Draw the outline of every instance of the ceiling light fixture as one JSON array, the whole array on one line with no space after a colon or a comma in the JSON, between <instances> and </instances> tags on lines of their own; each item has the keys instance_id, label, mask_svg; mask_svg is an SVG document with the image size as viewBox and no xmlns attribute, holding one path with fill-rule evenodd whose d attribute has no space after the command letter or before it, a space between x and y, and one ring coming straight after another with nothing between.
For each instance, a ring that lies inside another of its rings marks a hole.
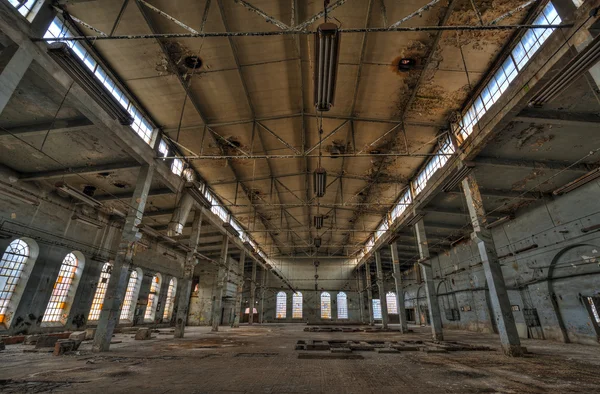
<instances>
[{"instance_id":1,"label":"ceiling light fixture","mask_svg":"<svg viewBox=\"0 0 600 394\"><path fill-rule=\"evenodd\" d=\"M314 100L317 111L329 111L334 102L339 51L340 36L337 25L325 22L319 26L315 34L315 56L314 81Z\"/></svg>"},{"instance_id":2,"label":"ceiling light fixture","mask_svg":"<svg viewBox=\"0 0 600 394\"><path fill-rule=\"evenodd\" d=\"M95 208L98 208L102 206L102 203L92 197L89 196L62 181L58 181L60 182L55 183L55 187L60 190L66 193L72 197L86 204Z\"/></svg>"},{"instance_id":3,"label":"ceiling light fixture","mask_svg":"<svg viewBox=\"0 0 600 394\"><path fill-rule=\"evenodd\" d=\"M323 227L324 221L324 216L322 215L315 215L314 218L314 225L316 229L320 229Z\"/></svg>"},{"instance_id":4,"label":"ceiling light fixture","mask_svg":"<svg viewBox=\"0 0 600 394\"><path fill-rule=\"evenodd\" d=\"M399 60L398 65L398 70L402 72L407 72L411 70L415 67L416 63L417 62L413 59L409 58L403 58Z\"/></svg>"},{"instance_id":5,"label":"ceiling light fixture","mask_svg":"<svg viewBox=\"0 0 600 394\"><path fill-rule=\"evenodd\" d=\"M321 237L315 237L313 241L316 248L320 248L321 247L322 241Z\"/></svg>"},{"instance_id":6,"label":"ceiling light fixture","mask_svg":"<svg viewBox=\"0 0 600 394\"><path fill-rule=\"evenodd\" d=\"M326 187L327 172L324 168L320 167L315 170L313 174L314 186L314 192L317 197L322 197L325 195Z\"/></svg>"},{"instance_id":7,"label":"ceiling light fixture","mask_svg":"<svg viewBox=\"0 0 600 394\"><path fill-rule=\"evenodd\" d=\"M49 54L96 102L100 106L113 118L118 120L121 124L129 126L133 123L133 116L117 101L109 90L96 78L91 70L86 66L69 46L64 42L52 42L48 47Z\"/></svg>"}]
</instances>

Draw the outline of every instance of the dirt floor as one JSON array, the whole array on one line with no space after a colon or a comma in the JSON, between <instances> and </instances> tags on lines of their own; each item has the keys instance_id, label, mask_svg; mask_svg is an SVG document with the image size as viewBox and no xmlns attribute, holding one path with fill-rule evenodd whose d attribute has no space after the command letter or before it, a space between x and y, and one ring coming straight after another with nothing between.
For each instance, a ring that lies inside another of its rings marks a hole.
<instances>
[{"instance_id":1,"label":"dirt floor","mask_svg":"<svg viewBox=\"0 0 600 394\"><path fill-rule=\"evenodd\" d=\"M47 352L22 352L35 347L28 345L9 345L0 355L0 392L13 393L33 392L148 393L247 393L251 392L272 393L585 393L600 393L600 347L532 340L522 341L531 353L523 358L508 358L501 353L497 336L446 329L445 340L493 347L491 351L460 351L444 353L428 353L421 351L406 351L393 354L384 354L373 351L352 352L351 356L324 351L294 350L298 340L411 341L430 340L430 330L424 327L411 327L415 332L404 335L393 333L338 332L326 333L304 332L305 325L281 324L245 326L238 329L222 327L220 333L211 333L209 327L188 327L185 339L175 340L167 329L153 335L153 340L135 341L132 334L117 334L110 352L99 354L92 353L90 341L83 343L78 351L70 355L56 357ZM310 360L298 356L309 354Z\"/></svg>"}]
</instances>

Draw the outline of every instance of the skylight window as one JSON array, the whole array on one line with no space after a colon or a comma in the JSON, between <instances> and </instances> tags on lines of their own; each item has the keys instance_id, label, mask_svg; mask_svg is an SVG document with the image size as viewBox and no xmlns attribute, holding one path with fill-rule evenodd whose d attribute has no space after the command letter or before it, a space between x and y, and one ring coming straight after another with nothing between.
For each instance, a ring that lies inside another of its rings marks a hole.
<instances>
[{"instance_id":1,"label":"skylight window","mask_svg":"<svg viewBox=\"0 0 600 394\"><path fill-rule=\"evenodd\" d=\"M72 41L64 41L93 73L98 80L119 103L124 108L131 114L134 120L130 127L148 144L150 144L154 134L154 130L150 123L130 101L116 83L100 65L96 61L91 54L80 42ZM58 42L63 37L73 37L72 33L64 23L56 16L43 37L46 38L56 38ZM18 0L10 0L11 2Z\"/></svg>"},{"instance_id":2,"label":"skylight window","mask_svg":"<svg viewBox=\"0 0 600 394\"><path fill-rule=\"evenodd\" d=\"M171 168L172 173L178 176L181 176L183 172L184 163L183 160L179 159L180 158L175 158L172 163Z\"/></svg>"},{"instance_id":3,"label":"skylight window","mask_svg":"<svg viewBox=\"0 0 600 394\"><path fill-rule=\"evenodd\" d=\"M551 28L539 28L537 29L528 29L509 55L482 91L475 99L470 107L465 112L462 119L459 123L459 129L457 133L461 140L463 141L472 133L474 126L500 97L515 78L518 73L527 65L529 61L551 34L555 30ZM535 25L559 25L562 21L555 8L550 1L533 23ZM576 0L573 2L577 5Z\"/></svg>"},{"instance_id":4,"label":"skylight window","mask_svg":"<svg viewBox=\"0 0 600 394\"><path fill-rule=\"evenodd\" d=\"M454 151L450 138L446 137L441 143L440 147L436 153L419 173L413 182L415 193L416 196L424 189L428 181L438 169L442 168L446 163L448 161L449 157Z\"/></svg>"},{"instance_id":5,"label":"skylight window","mask_svg":"<svg viewBox=\"0 0 600 394\"><path fill-rule=\"evenodd\" d=\"M404 212L407 207L412 201L412 197L410 191L411 190L407 190L403 196L400 199L396 205L391 212L390 216L391 218L392 223L393 222Z\"/></svg>"},{"instance_id":6,"label":"skylight window","mask_svg":"<svg viewBox=\"0 0 600 394\"><path fill-rule=\"evenodd\" d=\"M377 229L375 233L375 240L379 239L385 232L388 228L387 217L383 219L383 220Z\"/></svg>"},{"instance_id":7,"label":"skylight window","mask_svg":"<svg viewBox=\"0 0 600 394\"><path fill-rule=\"evenodd\" d=\"M9 3L15 7L19 12L23 16L30 21L33 20L36 11L39 7L41 0L9 0Z\"/></svg>"}]
</instances>

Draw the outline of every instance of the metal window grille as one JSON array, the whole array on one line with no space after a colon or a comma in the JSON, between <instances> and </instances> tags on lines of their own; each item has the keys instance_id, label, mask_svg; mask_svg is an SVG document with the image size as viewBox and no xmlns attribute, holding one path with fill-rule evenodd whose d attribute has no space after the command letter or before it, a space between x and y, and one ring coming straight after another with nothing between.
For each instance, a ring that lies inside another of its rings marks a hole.
<instances>
[{"instance_id":1,"label":"metal window grille","mask_svg":"<svg viewBox=\"0 0 600 394\"><path fill-rule=\"evenodd\" d=\"M136 287L137 287L138 275L137 271L132 271L129 280L120 315L120 319L125 320L132 320L133 316L133 298Z\"/></svg>"},{"instance_id":2,"label":"metal window grille","mask_svg":"<svg viewBox=\"0 0 600 394\"><path fill-rule=\"evenodd\" d=\"M97 285L92 304L88 318L88 321L96 321L99 319L105 297L107 288L111 273L112 267L110 263L105 263L102 269L100 277Z\"/></svg>"},{"instance_id":3,"label":"metal window grille","mask_svg":"<svg viewBox=\"0 0 600 394\"><path fill-rule=\"evenodd\" d=\"M64 259L61 265L57 280L56 281L52 293L42 320L44 322L60 322L62 317L64 319L63 312L66 306L67 299L78 265L78 260L73 253L69 253Z\"/></svg>"},{"instance_id":4,"label":"metal window grille","mask_svg":"<svg viewBox=\"0 0 600 394\"><path fill-rule=\"evenodd\" d=\"M166 300L165 303L165 307L163 315L163 319L171 319L174 305L174 301L176 292L175 278L172 278L169 283Z\"/></svg>"},{"instance_id":5,"label":"metal window grille","mask_svg":"<svg viewBox=\"0 0 600 394\"><path fill-rule=\"evenodd\" d=\"M338 319L347 319L348 317L347 295L343 292L339 292L337 296L337 305Z\"/></svg>"},{"instance_id":6,"label":"metal window grille","mask_svg":"<svg viewBox=\"0 0 600 394\"><path fill-rule=\"evenodd\" d=\"M145 311L144 320L154 320L155 314L155 309L157 304L160 287L160 278L156 275L152 278L152 283L150 288L150 292L148 296L147 306Z\"/></svg>"},{"instance_id":7,"label":"metal window grille","mask_svg":"<svg viewBox=\"0 0 600 394\"><path fill-rule=\"evenodd\" d=\"M321 318L324 319L330 319L331 317L331 297L329 293L324 291L321 295Z\"/></svg>"},{"instance_id":8,"label":"metal window grille","mask_svg":"<svg viewBox=\"0 0 600 394\"><path fill-rule=\"evenodd\" d=\"M297 319L301 319L303 314L303 297L302 293L298 292L293 294L292 303L293 308L292 309L292 318Z\"/></svg>"},{"instance_id":9,"label":"metal window grille","mask_svg":"<svg viewBox=\"0 0 600 394\"><path fill-rule=\"evenodd\" d=\"M287 297L286 293L282 292L277 293L276 304L276 318L279 319L284 319L286 318L287 302Z\"/></svg>"},{"instance_id":10,"label":"metal window grille","mask_svg":"<svg viewBox=\"0 0 600 394\"><path fill-rule=\"evenodd\" d=\"M398 308L396 294L393 292L388 292L386 295L387 306L388 314L398 314Z\"/></svg>"},{"instance_id":11,"label":"metal window grille","mask_svg":"<svg viewBox=\"0 0 600 394\"><path fill-rule=\"evenodd\" d=\"M8 308L10 301L18 283L26 263L29 256L29 247L24 241L17 239L11 242L5 251L0 262L0 323L4 322L6 312Z\"/></svg>"}]
</instances>

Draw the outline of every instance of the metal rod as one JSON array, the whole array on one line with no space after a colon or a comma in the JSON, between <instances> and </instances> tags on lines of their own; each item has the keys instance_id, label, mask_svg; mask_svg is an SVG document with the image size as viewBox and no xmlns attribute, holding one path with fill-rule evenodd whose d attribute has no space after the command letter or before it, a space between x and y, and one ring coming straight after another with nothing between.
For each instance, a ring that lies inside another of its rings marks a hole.
<instances>
[{"instance_id":1,"label":"metal rod","mask_svg":"<svg viewBox=\"0 0 600 394\"><path fill-rule=\"evenodd\" d=\"M489 25L495 25L502 20L507 18L520 11L528 7L538 1L539 0L531 0L521 5L510 11L509 11L490 22Z\"/></svg>"},{"instance_id":2,"label":"metal rod","mask_svg":"<svg viewBox=\"0 0 600 394\"><path fill-rule=\"evenodd\" d=\"M283 30L289 30L290 28L289 26L275 18L265 13L265 12L244 0L233 0L237 3L240 4L249 10L259 15L267 21L265 22L271 23L279 28Z\"/></svg>"},{"instance_id":3,"label":"metal rod","mask_svg":"<svg viewBox=\"0 0 600 394\"><path fill-rule=\"evenodd\" d=\"M415 11L404 18L396 22L391 25L386 29L389 30L395 28L401 24L426 11L430 9L433 5L437 4L440 0L433 0L433 1Z\"/></svg>"},{"instance_id":4,"label":"metal rod","mask_svg":"<svg viewBox=\"0 0 600 394\"><path fill-rule=\"evenodd\" d=\"M293 151L294 153L298 154L302 154L300 151L281 138L280 136L263 124L261 122L257 122L258 126L259 125L266 131L274 137L281 143L289 149Z\"/></svg>"},{"instance_id":5,"label":"metal rod","mask_svg":"<svg viewBox=\"0 0 600 394\"><path fill-rule=\"evenodd\" d=\"M200 34L199 32L183 23L177 19L164 12L148 3L143 0L136 0L138 3L143 5L160 15L173 22L186 30L190 31L193 34Z\"/></svg>"},{"instance_id":6,"label":"metal rod","mask_svg":"<svg viewBox=\"0 0 600 394\"><path fill-rule=\"evenodd\" d=\"M171 156L156 158L158 160L180 158L191 160L211 160L234 159L240 160L241 159L251 160L258 159L287 159L309 157L319 158L319 154L307 155L286 155L264 154L249 154L245 155L201 155L179 156ZM334 159L340 157L424 157L453 156L453 153L429 153L431 154L423 153L411 153L413 154L395 152L393 153L383 153L371 154L367 153L361 154L337 154ZM328 158L327 156L323 156L324 158Z\"/></svg>"},{"instance_id":7,"label":"metal rod","mask_svg":"<svg viewBox=\"0 0 600 394\"><path fill-rule=\"evenodd\" d=\"M306 155L308 155L317 148L326 140L330 137L338 132L342 127L348 123L348 120L345 120L343 123L338 126L332 131L329 134L322 138L320 142L316 144L305 152Z\"/></svg>"},{"instance_id":8,"label":"metal rod","mask_svg":"<svg viewBox=\"0 0 600 394\"><path fill-rule=\"evenodd\" d=\"M348 0L338 0L337 2L328 7L324 10L314 15L310 18L304 22L292 28L296 31L300 31L309 26L316 21L321 18L327 13L328 14L335 9L344 4Z\"/></svg>"},{"instance_id":9,"label":"metal rod","mask_svg":"<svg viewBox=\"0 0 600 394\"><path fill-rule=\"evenodd\" d=\"M62 37L59 41L112 40L164 39L175 38L203 38L226 37L249 37L270 36L293 35L310 35L314 32L306 31L301 31L290 30L286 31L238 32L210 32L188 33L141 34L127 35L101 36L84 36ZM561 25L519 25L467 26L463 25L451 26L432 26L410 27L384 28L362 28L340 29L339 32L347 34L358 33L406 32L431 31L499 31L512 30L535 29L565 29L572 28L574 24L563 24ZM52 37L44 38L38 38L32 37L31 41L56 41L57 39Z\"/></svg>"}]
</instances>

